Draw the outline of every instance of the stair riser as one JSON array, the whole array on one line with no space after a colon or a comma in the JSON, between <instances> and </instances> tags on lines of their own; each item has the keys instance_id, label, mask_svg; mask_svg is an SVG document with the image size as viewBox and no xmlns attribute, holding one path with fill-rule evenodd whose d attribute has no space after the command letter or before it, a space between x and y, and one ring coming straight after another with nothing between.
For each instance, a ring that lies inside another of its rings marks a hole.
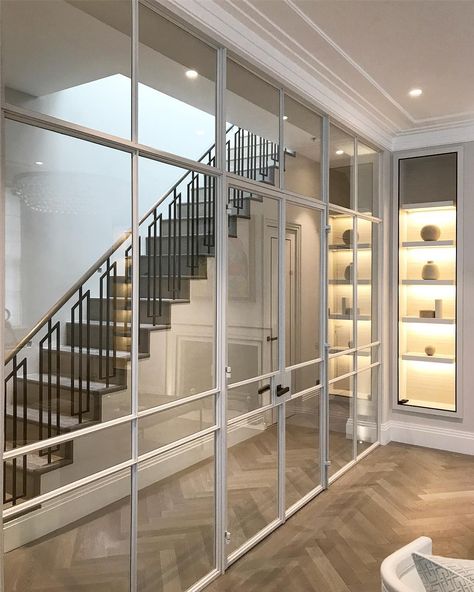
<instances>
[{"instance_id":1,"label":"stair riser","mask_svg":"<svg viewBox=\"0 0 474 592\"><path fill-rule=\"evenodd\" d=\"M106 301L102 301L102 306L99 299L91 299L90 308L91 320L99 321L101 317L100 313L102 308L102 321L110 320L120 322L130 323L132 318L131 303L131 299L124 300L119 298L114 303L114 299L110 299L108 307ZM162 301L161 306L161 316L159 312L158 292L157 291L155 304L153 312L153 301L151 297L150 302L141 300L139 305L140 323L153 323L153 313L155 311L154 324L170 324L171 320L171 303ZM128 305L128 309L123 308Z\"/></svg>"},{"instance_id":2,"label":"stair riser","mask_svg":"<svg viewBox=\"0 0 474 592\"><path fill-rule=\"evenodd\" d=\"M169 285L167 277L160 280L158 278L152 279L145 277L141 277L140 280L139 294L140 298L147 298L149 294L152 295L155 288L156 294L160 294L160 286L161 288L161 297L165 299L171 299L175 298L189 300L190 296L190 280L185 278L181 279L179 291L174 293L171 286ZM118 280L116 283L115 290L112 290L112 295L115 291L118 297L131 297L131 292L132 290L131 283L126 283L122 280Z\"/></svg>"},{"instance_id":3,"label":"stair riser","mask_svg":"<svg viewBox=\"0 0 474 592\"><path fill-rule=\"evenodd\" d=\"M114 343L117 350L130 352L131 346L131 334L130 325L127 329L118 326L114 336L114 326L107 327L104 325L101 330L99 325L90 325L89 336L89 346L92 348L107 347L107 342L110 350ZM83 347L87 347L87 336L85 324L81 332L80 327L76 322L74 332L74 346L82 345ZM139 333L139 353L149 353L149 331L144 328L140 328ZM72 327L71 323L66 323L66 345L72 345L71 340Z\"/></svg>"},{"instance_id":4,"label":"stair riser","mask_svg":"<svg viewBox=\"0 0 474 592\"><path fill-rule=\"evenodd\" d=\"M170 252L172 253L175 247L182 255L192 254L196 255L197 254L205 256L214 256L215 250L213 243L208 237L202 236L198 236L193 241L185 236L182 236L179 240L177 237L175 243L167 237L146 238L146 253L151 256L160 254L160 247L161 249L161 254L166 255ZM155 246L155 252L153 249L153 243Z\"/></svg>"},{"instance_id":5,"label":"stair riser","mask_svg":"<svg viewBox=\"0 0 474 592\"><path fill-rule=\"evenodd\" d=\"M89 360L86 352L79 353L59 352L59 371L61 376L70 377L73 373L75 378L82 376L83 380L87 375L88 370L87 365L89 361L89 372L90 380L96 382L107 383L106 375L110 376L107 382L126 386L127 382L127 375L128 361L120 358L113 359L111 355L108 361L104 351L101 362L98 355L93 355L89 356ZM43 367L46 374L49 370L49 362L47 352L43 352ZM55 355L51 355L51 371L55 377L57 363ZM82 368L79 367L82 360Z\"/></svg>"},{"instance_id":6,"label":"stair riser","mask_svg":"<svg viewBox=\"0 0 474 592\"><path fill-rule=\"evenodd\" d=\"M26 470L26 484L23 483L23 475L22 460L20 456L17 462L16 472L13 465L9 464L4 464L4 486L8 499L13 493L13 486L14 474L16 473L16 496L22 496L21 501L38 496L41 492L40 488L41 482L41 478L40 474L34 471Z\"/></svg>"},{"instance_id":7,"label":"stair riser","mask_svg":"<svg viewBox=\"0 0 474 592\"><path fill-rule=\"evenodd\" d=\"M47 424L48 394L48 389L47 385L43 385L42 401L41 399L40 384L36 382L27 381L26 403L29 408L34 409L42 408L44 410L43 419L43 424ZM55 375L53 375L51 389L52 421L54 425L56 421L56 404L59 404L59 410L62 415L71 416L71 389L65 386L60 386L58 396L57 389L54 383ZM87 406L86 381L84 380L82 388L82 410L84 414L84 420L99 420L101 411L100 406L100 402L97 396L91 393L89 401L89 409L86 413ZM39 432L38 423L34 420L28 420L28 433L30 440L34 435L34 441L39 440ZM18 394L19 416L22 417L23 391L22 380L18 380ZM74 395L74 410L77 415L79 409L79 392L77 386ZM57 435L53 426L53 431L52 436Z\"/></svg>"},{"instance_id":8,"label":"stair riser","mask_svg":"<svg viewBox=\"0 0 474 592\"><path fill-rule=\"evenodd\" d=\"M140 258L140 276L160 277L164 278L170 275L176 277L181 276L187 278L198 278L205 279L207 276L207 258L204 256L197 256L192 259L186 255L176 256L172 256L162 255L160 268L160 257L149 257L143 254Z\"/></svg>"}]
</instances>

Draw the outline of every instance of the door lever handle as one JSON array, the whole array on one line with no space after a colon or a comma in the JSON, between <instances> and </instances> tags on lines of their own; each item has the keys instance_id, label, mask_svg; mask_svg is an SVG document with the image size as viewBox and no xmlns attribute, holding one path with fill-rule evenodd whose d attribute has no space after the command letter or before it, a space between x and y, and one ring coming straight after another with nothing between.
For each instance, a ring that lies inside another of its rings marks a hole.
<instances>
[{"instance_id":1,"label":"door lever handle","mask_svg":"<svg viewBox=\"0 0 474 592\"><path fill-rule=\"evenodd\" d=\"M277 385L276 390L276 396L279 397L289 392L290 388L291 387L284 387L280 384L281 385Z\"/></svg>"},{"instance_id":2,"label":"door lever handle","mask_svg":"<svg viewBox=\"0 0 474 592\"><path fill-rule=\"evenodd\" d=\"M268 336L266 338L267 343L268 342L276 341L279 338L276 336L274 337Z\"/></svg>"},{"instance_id":3,"label":"door lever handle","mask_svg":"<svg viewBox=\"0 0 474 592\"><path fill-rule=\"evenodd\" d=\"M266 384L259 388L257 392L259 393L257 394L262 394L267 391L271 389L271 385L270 384Z\"/></svg>"}]
</instances>

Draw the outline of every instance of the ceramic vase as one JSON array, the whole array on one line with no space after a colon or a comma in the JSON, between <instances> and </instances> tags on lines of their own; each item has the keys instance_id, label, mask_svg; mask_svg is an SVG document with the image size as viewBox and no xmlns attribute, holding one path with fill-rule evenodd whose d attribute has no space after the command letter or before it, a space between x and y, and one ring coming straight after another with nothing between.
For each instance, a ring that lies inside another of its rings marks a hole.
<instances>
[{"instance_id":1,"label":"ceramic vase","mask_svg":"<svg viewBox=\"0 0 474 592\"><path fill-rule=\"evenodd\" d=\"M436 264L432 261L429 261L423 266L422 271L422 279L425 280L437 280L439 277L439 270Z\"/></svg>"},{"instance_id":2,"label":"ceramic vase","mask_svg":"<svg viewBox=\"0 0 474 592\"><path fill-rule=\"evenodd\" d=\"M354 234L352 229L348 229L344 231L342 235L342 239L345 245L349 245L353 244ZM357 233L357 242L358 240L359 235Z\"/></svg>"},{"instance_id":3,"label":"ceramic vase","mask_svg":"<svg viewBox=\"0 0 474 592\"><path fill-rule=\"evenodd\" d=\"M434 225L426 225L421 229L420 234L423 241L436 241L439 239L441 232L438 226Z\"/></svg>"},{"instance_id":4,"label":"ceramic vase","mask_svg":"<svg viewBox=\"0 0 474 592\"><path fill-rule=\"evenodd\" d=\"M428 356L432 356L434 355L436 350L434 346L430 345L429 345L425 347L425 352L427 355Z\"/></svg>"}]
</instances>

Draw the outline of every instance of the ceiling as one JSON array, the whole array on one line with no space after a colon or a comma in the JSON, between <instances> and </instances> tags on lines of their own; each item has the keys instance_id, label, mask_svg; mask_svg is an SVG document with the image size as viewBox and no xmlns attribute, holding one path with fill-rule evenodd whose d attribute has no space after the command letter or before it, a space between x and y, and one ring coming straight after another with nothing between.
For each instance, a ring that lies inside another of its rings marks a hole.
<instances>
[{"instance_id":1,"label":"ceiling","mask_svg":"<svg viewBox=\"0 0 474 592\"><path fill-rule=\"evenodd\" d=\"M327 111L336 115L345 110L347 123L354 122L370 134L370 119L375 138L377 128L381 139L392 139L402 135L474 125L474 52L474 0L197 0L169 0L168 4L180 8L212 28L248 58L260 61L273 73L287 79L296 88L318 100ZM408 91L414 87L424 89L420 98L408 97ZM241 44L235 32L240 34Z\"/></svg>"}]
</instances>

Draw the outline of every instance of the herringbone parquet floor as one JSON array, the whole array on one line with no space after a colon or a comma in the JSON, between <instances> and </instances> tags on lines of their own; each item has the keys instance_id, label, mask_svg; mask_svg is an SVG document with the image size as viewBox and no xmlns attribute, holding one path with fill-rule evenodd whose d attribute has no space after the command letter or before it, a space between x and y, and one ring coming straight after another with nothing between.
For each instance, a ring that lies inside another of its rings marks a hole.
<instances>
[{"instance_id":1,"label":"herringbone parquet floor","mask_svg":"<svg viewBox=\"0 0 474 592\"><path fill-rule=\"evenodd\" d=\"M381 561L392 552L420 535L431 536L436 554L474 559L474 458L467 456L392 443L375 451L294 516L229 569L226 574L207 587L207 592L228 592L238 590L253 592L376 592L380 590L379 569Z\"/></svg>"},{"instance_id":2,"label":"herringbone parquet floor","mask_svg":"<svg viewBox=\"0 0 474 592\"><path fill-rule=\"evenodd\" d=\"M395 444L376 450L229 569L227 573L209 586L206 592L228 592L236 590L247 592L379 592L379 564L385 556L421 534L433 537L435 553L474 559L474 461L472 457ZM140 491L138 523L138 582L140 592L182 592L210 570L213 564L213 463L204 462ZM5 565L5 592L126 592L128 588L129 552L129 503L119 502L31 544L7 554ZM229 458L229 510L236 547L274 517L276 510L273 484L275 479L274 434L272 428L232 448ZM288 433L293 467L289 474L300 492L304 493L318 475L311 450L315 442L300 424L294 434ZM258 463L251 461L257 454L261 457Z\"/></svg>"}]
</instances>

